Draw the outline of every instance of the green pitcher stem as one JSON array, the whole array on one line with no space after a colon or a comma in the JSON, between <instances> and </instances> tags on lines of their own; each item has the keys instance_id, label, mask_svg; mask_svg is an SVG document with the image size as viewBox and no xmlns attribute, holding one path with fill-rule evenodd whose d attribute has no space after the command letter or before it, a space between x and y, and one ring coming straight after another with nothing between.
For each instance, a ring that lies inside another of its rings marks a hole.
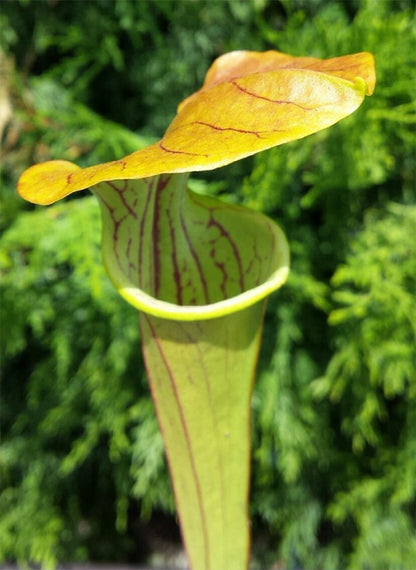
<instances>
[{"instance_id":1,"label":"green pitcher stem","mask_svg":"<svg viewBox=\"0 0 416 570\"><path fill-rule=\"evenodd\" d=\"M287 242L281 229L262 214L188 191L186 173L141 180L124 180L102 183L93 189L100 201L103 218L103 252L106 268L121 294L139 309L143 348L147 371L168 457L183 537L193 570L245 570L248 564L249 541L248 497L250 453L250 404L254 374L260 342L265 296L283 283L288 274L289 254Z\"/></svg>"},{"instance_id":2,"label":"green pitcher stem","mask_svg":"<svg viewBox=\"0 0 416 570\"><path fill-rule=\"evenodd\" d=\"M165 444L183 536L192 570L247 570L249 554L249 528L248 505L250 460L251 422L250 406L254 374L260 342L264 303L262 302L234 314L205 322L173 322L140 313L140 321L143 350L153 398Z\"/></svg>"}]
</instances>

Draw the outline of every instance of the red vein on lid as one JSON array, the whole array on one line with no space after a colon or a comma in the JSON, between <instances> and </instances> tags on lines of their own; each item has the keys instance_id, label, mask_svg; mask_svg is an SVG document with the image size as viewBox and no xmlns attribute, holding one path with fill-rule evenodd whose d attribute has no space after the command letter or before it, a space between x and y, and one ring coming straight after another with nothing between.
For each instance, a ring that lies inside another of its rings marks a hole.
<instances>
[{"instance_id":1,"label":"red vein on lid","mask_svg":"<svg viewBox=\"0 0 416 570\"><path fill-rule=\"evenodd\" d=\"M264 100L268 102L279 104L288 105L292 105L297 107L305 111L310 111L315 109L311 108L305 107L297 103L291 101L279 100L272 99L258 94L250 91L240 85L235 81L230 82L240 91L248 95L258 99Z\"/></svg>"},{"instance_id":2,"label":"red vein on lid","mask_svg":"<svg viewBox=\"0 0 416 570\"><path fill-rule=\"evenodd\" d=\"M207 157L210 155L195 153L193 153L182 151L170 149L164 146L160 140L159 145L159 147L164 151L168 152L169 153L186 155L191 156L196 156Z\"/></svg>"},{"instance_id":3,"label":"red vein on lid","mask_svg":"<svg viewBox=\"0 0 416 570\"><path fill-rule=\"evenodd\" d=\"M193 125L191 124L196 124L203 125L218 131L228 131L237 132L243 134L248 134L256 136L258 138L260 138L260 132L248 130L233 128L235 127L222 127L201 121L195 121L189 124Z\"/></svg>"},{"instance_id":4,"label":"red vein on lid","mask_svg":"<svg viewBox=\"0 0 416 570\"><path fill-rule=\"evenodd\" d=\"M124 170L125 169L127 165L125 160L117 160L112 162L114 163L112 164L116 165L120 165L122 168L120 169Z\"/></svg>"}]
</instances>

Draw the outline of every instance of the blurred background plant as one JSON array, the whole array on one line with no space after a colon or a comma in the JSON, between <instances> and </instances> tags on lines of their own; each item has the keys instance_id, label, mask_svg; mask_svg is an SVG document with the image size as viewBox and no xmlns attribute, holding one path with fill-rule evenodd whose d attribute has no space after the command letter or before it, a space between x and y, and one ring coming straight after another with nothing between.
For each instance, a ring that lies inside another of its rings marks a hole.
<instances>
[{"instance_id":1,"label":"blurred background plant","mask_svg":"<svg viewBox=\"0 0 416 570\"><path fill-rule=\"evenodd\" d=\"M33 562L49 568L62 561L157 561L157 554L179 545L172 495L161 442L139 350L137 315L114 291L101 267L99 206L85 193L50 208L34 208L20 200L15 191L17 177L31 163L56 158L72 160L83 166L123 156L161 136L173 116L177 103L200 85L209 63L221 53L235 49L276 49L297 55L328 57L365 50L375 54L378 80L375 94L352 117L318 135L280 147L213 173L202 173L193 182L194 188L265 212L285 228L292 250L292 272L287 286L269 300L253 404L253 470L252 474L253 564L262 567L326 569L410 570L416 558L414 527L416 456L416 310L415 97L416 35L412 0L195 0L111 1L15 0L0 6L1 42L0 130L2 134L1 283L1 428L0 561Z\"/></svg>"}]
</instances>

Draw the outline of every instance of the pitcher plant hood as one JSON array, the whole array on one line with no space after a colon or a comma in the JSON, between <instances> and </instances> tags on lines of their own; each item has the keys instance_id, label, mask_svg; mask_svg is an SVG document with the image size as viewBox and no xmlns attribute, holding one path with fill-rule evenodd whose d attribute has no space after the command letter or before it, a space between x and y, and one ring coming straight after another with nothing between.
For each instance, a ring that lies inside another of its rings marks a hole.
<instances>
[{"instance_id":1,"label":"pitcher plant hood","mask_svg":"<svg viewBox=\"0 0 416 570\"><path fill-rule=\"evenodd\" d=\"M208 71L202 88L186 99L179 105L177 114L161 140L121 159L82 169L68 161L55 160L35 165L24 172L18 183L18 191L23 198L37 204L47 205L75 192L105 181L125 179L140 179L168 173L180 173L215 169L274 146L304 137L326 128L352 113L359 107L365 96L373 92L375 81L374 59L370 53L364 52L324 60L306 57L295 57L275 51L259 52L235 51L223 55L216 59Z\"/></svg>"}]
</instances>

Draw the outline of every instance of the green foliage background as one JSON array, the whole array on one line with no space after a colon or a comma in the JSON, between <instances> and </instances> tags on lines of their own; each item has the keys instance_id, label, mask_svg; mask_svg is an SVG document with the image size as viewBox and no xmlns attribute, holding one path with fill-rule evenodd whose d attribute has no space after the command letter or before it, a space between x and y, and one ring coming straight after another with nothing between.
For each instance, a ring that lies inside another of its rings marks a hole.
<instances>
[{"instance_id":1,"label":"green foliage background","mask_svg":"<svg viewBox=\"0 0 416 570\"><path fill-rule=\"evenodd\" d=\"M414 527L416 470L416 318L415 89L416 45L413 2L404 0L234 0L49 1L19 0L1 4L1 62L0 118L4 116L0 261L1 285L2 428L0 518L0 561L34 562L48 569L65 560L144 560L154 547L145 529L161 517L173 520L173 501L162 446L142 364L135 311L117 297L100 264L98 204L87 193L48 208L34 208L19 199L14 188L19 174L32 163L52 158L70 159L84 166L122 156L161 136L174 114L177 103L199 86L207 68L216 56L233 49L276 49L297 55L329 57L366 49L375 55L378 81L375 94L352 116L331 129L197 178L196 188L268 213L284 228L291 244L292 270L288 284L269 300L254 398L252 500L254 563L266 568L279 561L283 568L313 570L411 570L416 556Z\"/></svg>"}]
</instances>

